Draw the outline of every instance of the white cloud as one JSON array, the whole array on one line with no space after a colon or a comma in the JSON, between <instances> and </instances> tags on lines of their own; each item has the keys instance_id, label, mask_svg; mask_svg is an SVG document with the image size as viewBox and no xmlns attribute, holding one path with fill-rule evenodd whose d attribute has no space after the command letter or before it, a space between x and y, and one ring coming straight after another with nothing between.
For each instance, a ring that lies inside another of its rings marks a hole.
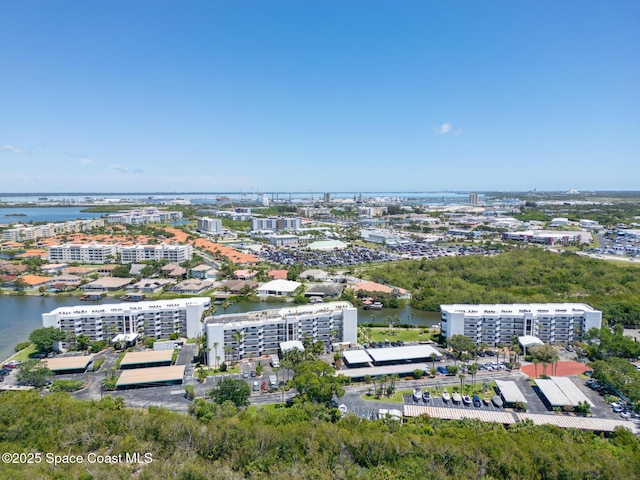
<instances>
[{"instance_id":1,"label":"white cloud","mask_svg":"<svg viewBox=\"0 0 640 480\"><path fill-rule=\"evenodd\" d=\"M435 134L440 135L445 135L452 132L453 128L452 124L448 123L443 123L441 126L437 127L433 127L433 130ZM461 132L460 128L453 134L458 136Z\"/></svg>"},{"instance_id":2,"label":"white cloud","mask_svg":"<svg viewBox=\"0 0 640 480\"><path fill-rule=\"evenodd\" d=\"M9 145L1 145L0 150L4 153L9 153L21 155L30 155L30 152L26 150L21 149L15 146Z\"/></svg>"},{"instance_id":3,"label":"white cloud","mask_svg":"<svg viewBox=\"0 0 640 480\"><path fill-rule=\"evenodd\" d=\"M78 158L80 163L84 165L88 164L93 163L94 159L89 156L85 154L71 153L65 153L65 155L76 158Z\"/></svg>"},{"instance_id":4,"label":"white cloud","mask_svg":"<svg viewBox=\"0 0 640 480\"><path fill-rule=\"evenodd\" d=\"M128 175L132 174L134 175L143 173L143 170L139 169L132 169L126 166L118 164L111 164L111 169L119 173L125 174Z\"/></svg>"}]
</instances>

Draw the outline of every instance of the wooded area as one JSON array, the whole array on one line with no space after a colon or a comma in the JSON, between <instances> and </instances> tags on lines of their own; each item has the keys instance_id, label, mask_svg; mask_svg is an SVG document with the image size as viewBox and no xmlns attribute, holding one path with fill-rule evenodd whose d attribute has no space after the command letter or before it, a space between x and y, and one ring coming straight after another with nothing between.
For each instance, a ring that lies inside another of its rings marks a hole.
<instances>
[{"instance_id":1,"label":"wooded area","mask_svg":"<svg viewBox=\"0 0 640 480\"><path fill-rule=\"evenodd\" d=\"M636 265L623 266L597 259L581 257L573 253L554 253L532 248L514 250L495 256L461 256L436 259L408 260L377 267L369 271L369 279L409 290L413 295L411 304L415 308L428 311L438 311L441 304L472 304L574 302L586 303L603 312L603 318L610 324L640 324L640 269Z\"/></svg>"},{"instance_id":2,"label":"wooded area","mask_svg":"<svg viewBox=\"0 0 640 480\"><path fill-rule=\"evenodd\" d=\"M123 408L121 401L106 397L98 402L80 402L61 392L40 398L35 392L0 393L0 445L3 452L49 452L64 455L110 454L151 453L153 460L148 464L89 464L52 466L44 461L30 465L0 464L0 478L95 479L107 480L134 477L140 479L312 479L439 479L462 478L486 479L635 479L640 473L640 443L629 431L618 430L608 438L593 433L527 424L517 424L509 428L496 424L473 421L442 421L423 418L408 419L404 426L393 420L368 421L354 417L338 418L337 411L310 402L270 411L241 412L230 402L205 409L207 413L198 418L157 408L138 410Z\"/></svg>"}]
</instances>

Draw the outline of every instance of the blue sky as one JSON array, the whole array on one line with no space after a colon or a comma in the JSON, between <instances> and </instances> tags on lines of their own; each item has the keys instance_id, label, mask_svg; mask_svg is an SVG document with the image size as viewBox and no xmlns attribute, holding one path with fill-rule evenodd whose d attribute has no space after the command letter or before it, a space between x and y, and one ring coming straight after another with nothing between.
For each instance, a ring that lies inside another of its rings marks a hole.
<instances>
[{"instance_id":1,"label":"blue sky","mask_svg":"<svg viewBox=\"0 0 640 480\"><path fill-rule=\"evenodd\" d=\"M194 1L62 1L0 0L0 192L302 191L567 190L640 190L640 2L634 1L348 1Z\"/></svg>"}]
</instances>

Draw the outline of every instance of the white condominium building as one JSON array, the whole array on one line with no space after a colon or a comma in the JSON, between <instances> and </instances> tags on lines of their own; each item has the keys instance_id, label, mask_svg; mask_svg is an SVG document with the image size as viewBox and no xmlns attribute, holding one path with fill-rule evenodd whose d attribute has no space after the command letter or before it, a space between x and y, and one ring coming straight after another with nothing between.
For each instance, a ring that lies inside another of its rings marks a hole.
<instances>
[{"instance_id":1,"label":"white condominium building","mask_svg":"<svg viewBox=\"0 0 640 480\"><path fill-rule=\"evenodd\" d=\"M204 217L198 218L197 223L197 231L205 233L218 234L222 232L222 221L219 219L215 219Z\"/></svg>"},{"instance_id":2,"label":"white condominium building","mask_svg":"<svg viewBox=\"0 0 640 480\"><path fill-rule=\"evenodd\" d=\"M441 319L442 335L448 339L457 334L462 334L469 337L477 344L483 343L492 346L499 344L511 344L514 336L532 335L549 344L566 344L582 340L584 333L593 328L601 328L602 312L594 309L590 305L575 303L555 303L553 304L506 304L484 305L441 305Z\"/></svg>"},{"instance_id":3,"label":"white condominium building","mask_svg":"<svg viewBox=\"0 0 640 480\"><path fill-rule=\"evenodd\" d=\"M252 230L266 230L275 232L278 231L294 231L302 229L302 220L298 217L271 217L267 218L252 218Z\"/></svg>"},{"instance_id":4,"label":"white condominium building","mask_svg":"<svg viewBox=\"0 0 640 480\"><path fill-rule=\"evenodd\" d=\"M121 258L121 263L129 263L140 262L146 260L158 260L167 259L169 262L178 264L191 259L193 254L193 248L190 244L180 245L160 244L162 245L144 245L124 246L120 248Z\"/></svg>"},{"instance_id":5,"label":"white condominium building","mask_svg":"<svg viewBox=\"0 0 640 480\"><path fill-rule=\"evenodd\" d=\"M108 223L136 224L157 223L164 223L176 221L182 219L183 215L181 211L170 211L160 210L154 207L131 210L126 210L107 215L107 219Z\"/></svg>"},{"instance_id":6,"label":"white condominium building","mask_svg":"<svg viewBox=\"0 0 640 480\"><path fill-rule=\"evenodd\" d=\"M52 246L48 247L49 255L49 261L52 263L67 263L71 262L86 263L98 263L102 264L115 260L118 249L117 245L113 244L95 244L67 244Z\"/></svg>"},{"instance_id":7,"label":"white condominium building","mask_svg":"<svg viewBox=\"0 0 640 480\"><path fill-rule=\"evenodd\" d=\"M21 241L53 236L66 233L73 233L87 231L104 226L104 219L89 219L87 220L79 220L57 223L52 223L41 225L28 226L24 225L16 225L12 228L7 229L3 231L3 241Z\"/></svg>"},{"instance_id":8,"label":"white condominium building","mask_svg":"<svg viewBox=\"0 0 640 480\"><path fill-rule=\"evenodd\" d=\"M330 343L341 342L355 343L357 339L357 309L347 302L341 301L258 311L239 314L227 314L210 317L205 320L205 328L207 339L207 346L210 350L209 357L209 365L214 365L225 359L225 347L231 347L226 350L234 358L245 358L277 353L281 342L296 340L301 341L306 337L314 341L322 341L327 347Z\"/></svg>"},{"instance_id":9,"label":"white condominium building","mask_svg":"<svg viewBox=\"0 0 640 480\"><path fill-rule=\"evenodd\" d=\"M118 334L142 334L148 337L160 339L168 338L173 333L178 333L181 337L195 338L201 335L203 330L202 314L210 305L210 298L188 298L180 299L97 305L82 305L57 308L51 312L42 314L43 327L56 327L65 332L71 332L77 335L82 334L87 335L92 341L109 340Z\"/></svg>"}]
</instances>

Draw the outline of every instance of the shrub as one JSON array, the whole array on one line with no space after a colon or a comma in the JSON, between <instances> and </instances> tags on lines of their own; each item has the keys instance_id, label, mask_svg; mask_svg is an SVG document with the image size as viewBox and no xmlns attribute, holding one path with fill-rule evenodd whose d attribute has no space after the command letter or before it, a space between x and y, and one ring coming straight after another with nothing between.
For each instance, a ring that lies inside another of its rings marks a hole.
<instances>
[{"instance_id":1,"label":"shrub","mask_svg":"<svg viewBox=\"0 0 640 480\"><path fill-rule=\"evenodd\" d=\"M26 341L25 342L21 342L16 345L15 347L15 351L18 352L30 346L32 342Z\"/></svg>"},{"instance_id":2,"label":"shrub","mask_svg":"<svg viewBox=\"0 0 640 480\"><path fill-rule=\"evenodd\" d=\"M219 368L220 372L226 372L228 368L226 362L222 362Z\"/></svg>"},{"instance_id":3,"label":"shrub","mask_svg":"<svg viewBox=\"0 0 640 480\"><path fill-rule=\"evenodd\" d=\"M53 392L63 391L66 392L73 392L81 389L84 384L84 382L80 380L54 380L52 385L50 389Z\"/></svg>"},{"instance_id":4,"label":"shrub","mask_svg":"<svg viewBox=\"0 0 640 480\"><path fill-rule=\"evenodd\" d=\"M191 401L194 400L195 396L195 389L193 385L186 385L185 388L186 398Z\"/></svg>"},{"instance_id":5,"label":"shrub","mask_svg":"<svg viewBox=\"0 0 640 480\"><path fill-rule=\"evenodd\" d=\"M105 359L103 358L98 358L100 359L96 359L93 363L93 370L94 372L98 371L104 362Z\"/></svg>"}]
</instances>

